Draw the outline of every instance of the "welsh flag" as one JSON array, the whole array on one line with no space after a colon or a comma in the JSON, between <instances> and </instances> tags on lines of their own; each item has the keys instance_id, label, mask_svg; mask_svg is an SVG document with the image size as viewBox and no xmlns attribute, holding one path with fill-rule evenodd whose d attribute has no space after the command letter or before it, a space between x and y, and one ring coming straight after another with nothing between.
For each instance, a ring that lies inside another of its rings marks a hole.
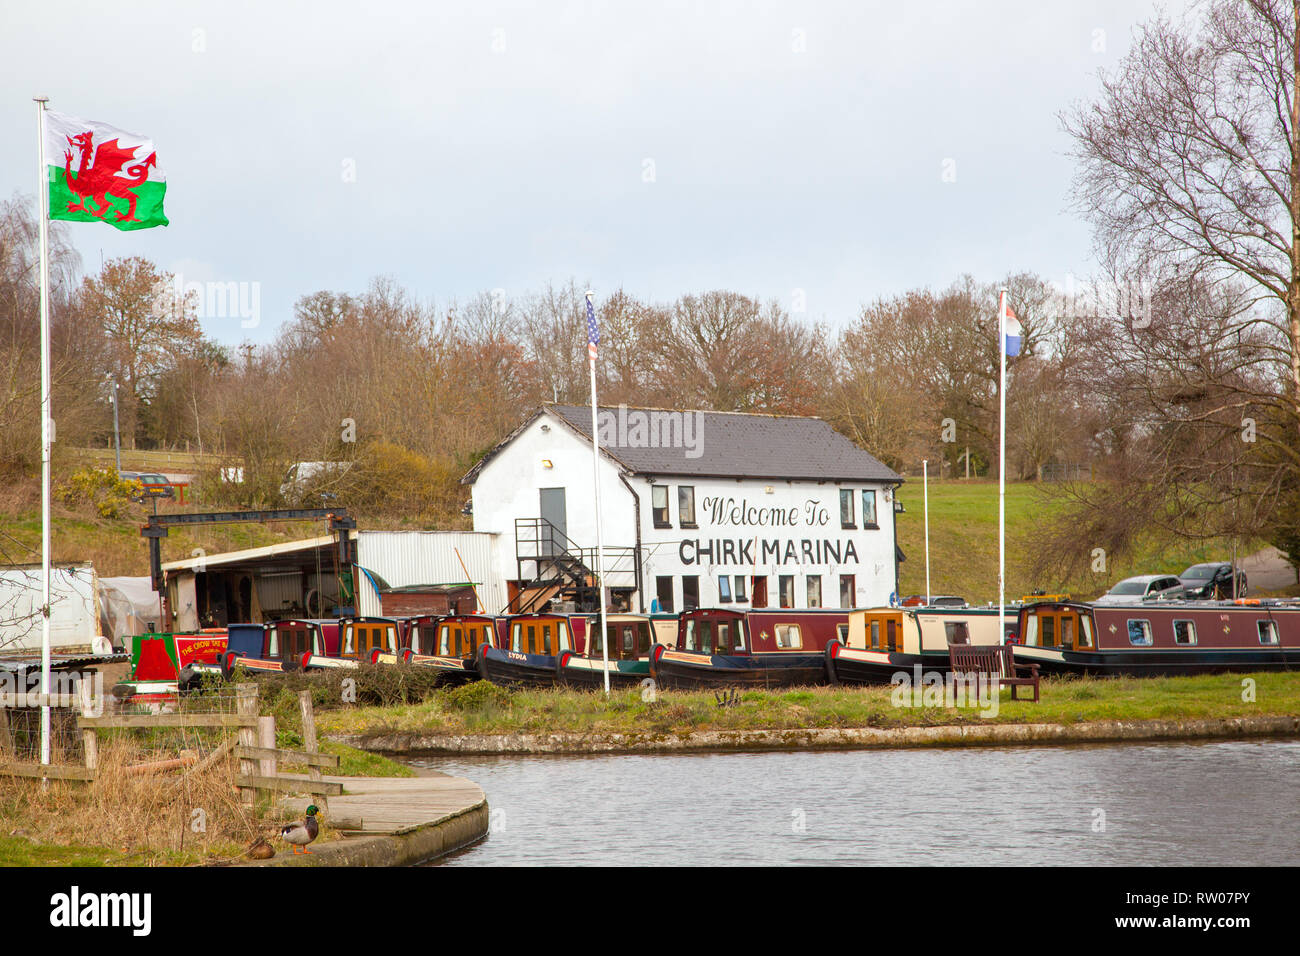
<instances>
[{"instance_id":1,"label":"welsh flag","mask_svg":"<svg viewBox=\"0 0 1300 956\"><path fill-rule=\"evenodd\" d=\"M45 110L45 147L49 188L49 215L51 219L87 222L102 221L120 230L136 230L169 224L162 207L167 183L158 168L155 148L151 140L99 122L79 119L50 110Z\"/></svg>"}]
</instances>

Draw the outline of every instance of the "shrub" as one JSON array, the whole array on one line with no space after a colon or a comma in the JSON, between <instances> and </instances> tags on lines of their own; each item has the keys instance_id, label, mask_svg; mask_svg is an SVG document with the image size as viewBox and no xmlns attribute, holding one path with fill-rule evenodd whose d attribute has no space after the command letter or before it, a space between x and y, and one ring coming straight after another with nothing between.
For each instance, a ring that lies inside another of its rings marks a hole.
<instances>
[{"instance_id":1,"label":"shrub","mask_svg":"<svg viewBox=\"0 0 1300 956\"><path fill-rule=\"evenodd\" d=\"M54 491L54 496L70 508L86 502L103 518L113 519L125 517L130 510L133 496L139 496L143 490L142 484L135 480L123 480L115 470L90 466L77 471L63 484Z\"/></svg>"}]
</instances>

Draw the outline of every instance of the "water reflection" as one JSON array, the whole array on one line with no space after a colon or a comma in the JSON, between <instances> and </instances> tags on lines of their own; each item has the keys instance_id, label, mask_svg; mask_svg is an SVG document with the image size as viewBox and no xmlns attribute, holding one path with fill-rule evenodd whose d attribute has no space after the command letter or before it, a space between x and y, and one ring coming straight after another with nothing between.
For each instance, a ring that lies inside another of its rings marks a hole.
<instances>
[{"instance_id":1,"label":"water reflection","mask_svg":"<svg viewBox=\"0 0 1300 956\"><path fill-rule=\"evenodd\" d=\"M447 865L593 864L616 865L899 864L1296 865L1300 858L1300 740L1093 746L651 756L420 758L410 764L470 778L483 786L494 814L488 840L445 861Z\"/></svg>"}]
</instances>

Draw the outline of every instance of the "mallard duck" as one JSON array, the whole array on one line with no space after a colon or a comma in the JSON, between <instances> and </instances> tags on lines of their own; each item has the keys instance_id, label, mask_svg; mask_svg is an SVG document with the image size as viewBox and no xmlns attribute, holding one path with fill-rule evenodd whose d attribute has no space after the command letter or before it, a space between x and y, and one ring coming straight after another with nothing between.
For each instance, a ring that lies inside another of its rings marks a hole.
<instances>
[{"instance_id":1,"label":"mallard duck","mask_svg":"<svg viewBox=\"0 0 1300 956\"><path fill-rule=\"evenodd\" d=\"M316 839L319 833L319 826L316 817L318 809L314 804L307 807L305 819L284 826L281 831L281 838L293 845L293 854L312 853L304 848Z\"/></svg>"}]
</instances>

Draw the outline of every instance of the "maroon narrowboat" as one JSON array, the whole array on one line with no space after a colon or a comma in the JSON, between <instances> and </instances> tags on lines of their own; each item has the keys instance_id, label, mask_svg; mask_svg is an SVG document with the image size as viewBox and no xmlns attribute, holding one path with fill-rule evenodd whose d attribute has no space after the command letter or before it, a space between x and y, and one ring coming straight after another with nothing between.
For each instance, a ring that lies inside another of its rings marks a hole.
<instances>
[{"instance_id":1,"label":"maroon narrowboat","mask_svg":"<svg viewBox=\"0 0 1300 956\"><path fill-rule=\"evenodd\" d=\"M847 637L849 611L838 609L765 609L746 612L726 609L694 609L680 614L676 648L659 645L652 648L650 663L652 677L660 687L683 688L738 686L753 687L775 687L827 684L825 649L829 642Z\"/></svg>"},{"instance_id":2,"label":"maroon narrowboat","mask_svg":"<svg viewBox=\"0 0 1300 956\"><path fill-rule=\"evenodd\" d=\"M429 615L408 619L398 654L380 654L375 658L378 663L402 662L439 671L445 683L463 683L477 678L477 649L484 644L491 646L497 644L499 618L490 615L468 614L445 616Z\"/></svg>"},{"instance_id":3,"label":"maroon narrowboat","mask_svg":"<svg viewBox=\"0 0 1300 956\"><path fill-rule=\"evenodd\" d=\"M332 650L326 645L314 645L303 655L302 664L303 669L352 668L362 663L372 663L379 654L397 654L399 625L395 619L372 617L341 618L337 623L337 630Z\"/></svg>"},{"instance_id":4,"label":"maroon narrowboat","mask_svg":"<svg viewBox=\"0 0 1300 956\"><path fill-rule=\"evenodd\" d=\"M1019 609L1019 640L1014 649L1016 661L1038 664L1042 673L1144 676L1170 676L1231 671L1246 672L1300 668L1300 602L1266 599L1239 599L1235 601L1168 601L1099 606L1073 602L1038 602Z\"/></svg>"},{"instance_id":5,"label":"maroon narrowboat","mask_svg":"<svg viewBox=\"0 0 1300 956\"><path fill-rule=\"evenodd\" d=\"M291 619L261 624L236 624L229 627L228 649L221 659L222 672L228 679L234 667L240 666L250 670L269 672L280 672L298 670L303 666L304 659L313 654L336 654L339 646L339 621L332 619Z\"/></svg>"}]
</instances>

